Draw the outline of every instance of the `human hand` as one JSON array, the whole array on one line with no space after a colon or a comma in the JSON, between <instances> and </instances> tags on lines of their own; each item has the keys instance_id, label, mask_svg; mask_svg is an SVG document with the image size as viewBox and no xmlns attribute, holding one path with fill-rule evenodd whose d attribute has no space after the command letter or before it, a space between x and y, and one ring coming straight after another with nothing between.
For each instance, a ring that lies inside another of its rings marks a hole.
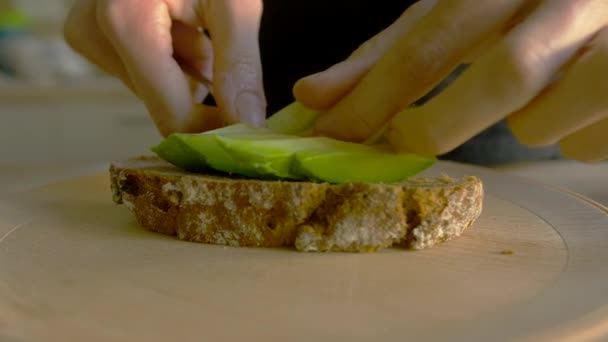
<instances>
[{"instance_id":1,"label":"human hand","mask_svg":"<svg viewBox=\"0 0 608 342\"><path fill-rule=\"evenodd\" d=\"M159 131L165 136L174 132L201 132L239 121L261 126L265 119L266 102L263 90L258 34L262 10L262 0L78 0L68 15L64 30L66 39L73 49L108 73L118 78L144 102ZM202 105L203 101L211 90L218 107Z\"/></svg>"},{"instance_id":2,"label":"human hand","mask_svg":"<svg viewBox=\"0 0 608 342\"><path fill-rule=\"evenodd\" d=\"M608 3L604 0L521 0L487 1L464 0L452 1L423 0L409 9L391 26L364 44L346 60L324 71L300 80L294 87L295 97L308 107L325 111L314 126L317 132L344 140L363 141L387 124L387 137L396 150L405 150L427 155L439 155L450 151L498 121L506 118L514 134L521 142L530 146L543 146L559 143L565 155L583 161L596 161L608 158L608 10ZM422 106L414 108L407 107L428 92L461 63L471 61L472 65L444 91Z\"/></svg>"}]
</instances>

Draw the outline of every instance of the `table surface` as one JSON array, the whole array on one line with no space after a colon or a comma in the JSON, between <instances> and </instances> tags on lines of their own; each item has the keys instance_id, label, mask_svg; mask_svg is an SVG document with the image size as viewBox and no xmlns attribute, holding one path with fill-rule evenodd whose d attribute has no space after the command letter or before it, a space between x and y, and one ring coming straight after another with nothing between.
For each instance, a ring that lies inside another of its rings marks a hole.
<instances>
[{"instance_id":1,"label":"table surface","mask_svg":"<svg viewBox=\"0 0 608 342\"><path fill-rule=\"evenodd\" d=\"M380 253L370 257L342 256L322 258L267 250L262 252L249 249L201 248L192 244L180 244L137 228L129 214L110 205L108 187L98 178L85 178L21 196L13 196L10 203L24 210L3 211L4 229L12 235L3 242L0 269L10 292L8 333L31 332L49 340L68 332L78 340L86 340L85 334L103 335L123 331L124 336L146 336L150 326L166 327L154 331L154 338L196 335L204 321L206 336L219 336L227 332L237 339L263 336L263 327L279 322L272 336L323 336L330 330L336 336L359 338L407 331L416 334L443 335L447 332L505 334L547 325L547 332L562 338L564 333L607 336L606 306L594 311L599 303L607 303L608 270L606 263L608 234L605 214L588 204L543 186L531 186L529 182L476 168L449 167L444 172L451 174L478 174L494 195L487 196L478 232L423 253L413 253L404 259L399 253ZM572 176L587 173L581 180L594 182L578 189L605 188L605 165L592 166L567 162L556 162L549 165L533 164L505 167L505 172L528 175L551 175L555 178L539 177L558 186L581 184ZM21 186L12 185L14 192L52 179L48 176L71 178L80 173L103 171L106 163L44 168L3 168L21 180ZM124 324L130 317L141 317L137 324ZM442 329L432 329L438 319L442 321ZM87 309L87 315L74 315L83 307ZM421 309L396 311L403 307ZM498 251L512 251L509 257ZM582 340L577 334L569 340ZM573 310L558 310L565 305ZM107 191L107 199L98 195Z\"/></svg>"},{"instance_id":2,"label":"table surface","mask_svg":"<svg viewBox=\"0 0 608 342\"><path fill-rule=\"evenodd\" d=\"M540 182L564 188L587 197L605 206L608 206L608 162L604 162L593 164L589 164L568 160L554 160L556 161L534 162L530 162L499 167L498 170L533 179Z\"/></svg>"}]
</instances>

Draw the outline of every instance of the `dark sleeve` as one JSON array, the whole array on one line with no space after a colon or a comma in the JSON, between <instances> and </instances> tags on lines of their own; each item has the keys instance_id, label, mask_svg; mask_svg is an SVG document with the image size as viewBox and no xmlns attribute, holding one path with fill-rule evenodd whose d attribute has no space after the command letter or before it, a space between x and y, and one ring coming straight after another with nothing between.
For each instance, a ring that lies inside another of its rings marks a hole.
<instances>
[{"instance_id":1,"label":"dark sleeve","mask_svg":"<svg viewBox=\"0 0 608 342\"><path fill-rule=\"evenodd\" d=\"M265 0L260 33L260 45L264 77L264 85L268 103L268 113L272 113L293 101L292 86L299 78L325 69L345 59L361 44L390 25L415 1L393 0L381 0L380 7L377 1L359 0Z\"/></svg>"}]
</instances>

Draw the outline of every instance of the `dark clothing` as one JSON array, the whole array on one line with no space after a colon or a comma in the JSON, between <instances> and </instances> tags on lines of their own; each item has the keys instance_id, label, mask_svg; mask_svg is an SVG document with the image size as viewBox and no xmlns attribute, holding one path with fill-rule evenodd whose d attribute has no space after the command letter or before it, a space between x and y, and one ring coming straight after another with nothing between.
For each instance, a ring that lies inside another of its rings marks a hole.
<instances>
[{"instance_id":1,"label":"dark clothing","mask_svg":"<svg viewBox=\"0 0 608 342\"><path fill-rule=\"evenodd\" d=\"M265 0L260 33L260 43L265 92L268 103L268 113L273 113L293 101L292 86L300 78L323 70L345 59L361 44L393 23L415 1L391 0L382 0L378 3L361 0ZM510 133L503 121L442 158L480 164L495 164L530 159L542 159L559 157L558 148L530 149L519 144ZM423 102L446 86L447 81L420 101Z\"/></svg>"},{"instance_id":2,"label":"dark clothing","mask_svg":"<svg viewBox=\"0 0 608 342\"><path fill-rule=\"evenodd\" d=\"M292 86L300 78L325 69L345 59L361 44L393 23L414 1L392 0L383 0L378 4L368 0L265 0L260 32L260 45L262 62L264 70L264 82L268 106L268 113L272 113L293 101Z\"/></svg>"}]
</instances>

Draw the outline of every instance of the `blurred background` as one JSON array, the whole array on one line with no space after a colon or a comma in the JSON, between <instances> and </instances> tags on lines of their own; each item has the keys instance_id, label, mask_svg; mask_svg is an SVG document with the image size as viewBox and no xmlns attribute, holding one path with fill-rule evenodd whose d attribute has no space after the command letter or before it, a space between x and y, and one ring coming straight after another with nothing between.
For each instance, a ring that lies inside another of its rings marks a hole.
<instances>
[{"instance_id":1,"label":"blurred background","mask_svg":"<svg viewBox=\"0 0 608 342\"><path fill-rule=\"evenodd\" d=\"M147 152L160 138L141 103L118 82L104 75L73 52L63 40L62 27L67 11L74 0L0 0L0 117L0 165L6 170L12 167L25 169L27 165L43 165L48 168L60 164L73 166L75 170L93 164L102 165L111 160L123 158Z\"/></svg>"}]
</instances>

